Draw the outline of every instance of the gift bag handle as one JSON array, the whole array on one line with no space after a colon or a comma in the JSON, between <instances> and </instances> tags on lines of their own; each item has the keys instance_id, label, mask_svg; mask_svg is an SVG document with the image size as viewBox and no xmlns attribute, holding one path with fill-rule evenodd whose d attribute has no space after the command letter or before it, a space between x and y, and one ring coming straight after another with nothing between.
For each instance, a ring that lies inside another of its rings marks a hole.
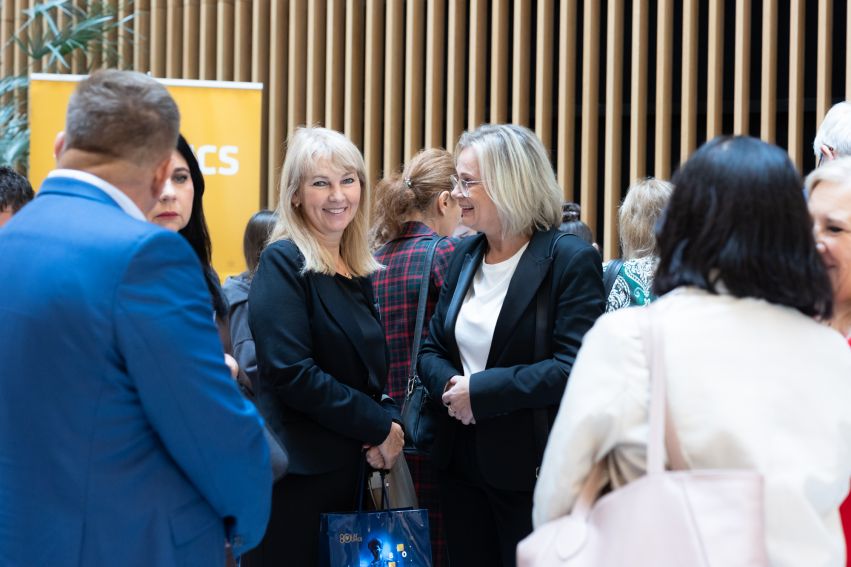
<instances>
[{"instance_id":1,"label":"gift bag handle","mask_svg":"<svg viewBox=\"0 0 851 567\"><path fill-rule=\"evenodd\" d=\"M362 461L360 464L357 501L357 513L363 513L364 491L366 484L366 470L368 466L364 451ZM380 472L381 486L382 492L381 509L386 510L390 510L390 504L385 479L386 471L381 470Z\"/></svg>"}]
</instances>

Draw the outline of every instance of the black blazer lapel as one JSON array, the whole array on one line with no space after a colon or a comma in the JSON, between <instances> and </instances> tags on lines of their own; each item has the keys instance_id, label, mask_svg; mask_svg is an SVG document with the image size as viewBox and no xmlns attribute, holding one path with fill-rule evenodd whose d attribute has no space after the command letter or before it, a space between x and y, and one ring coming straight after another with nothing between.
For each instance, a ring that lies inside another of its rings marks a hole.
<instances>
[{"instance_id":1,"label":"black blazer lapel","mask_svg":"<svg viewBox=\"0 0 851 567\"><path fill-rule=\"evenodd\" d=\"M477 270L483 259L486 245L486 238L480 234L481 241L477 243L467 252L457 281L453 291L453 295L444 321L444 333L447 341L447 345L457 356L458 350L454 330L458 314Z\"/></svg>"},{"instance_id":2,"label":"black blazer lapel","mask_svg":"<svg viewBox=\"0 0 851 567\"><path fill-rule=\"evenodd\" d=\"M352 306L345 301L338 284L332 276L310 274L318 295L328 314L337 324L349 340L363 362L369 374L370 389L380 394L383 389L383 382L375 373L375 369L381 367L376 359L379 354L369 352L365 345L365 340L359 324L352 313ZM370 289L366 296L369 303L371 312L377 317L372 294Z\"/></svg>"},{"instance_id":3,"label":"black blazer lapel","mask_svg":"<svg viewBox=\"0 0 851 567\"><path fill-rule=\"evenodd\" d=\"M542 232L536 231L533 235L527 248L521 257L510 283L495 327L488 358L487 367L496 366L499 356L512 336L515 326L534 298L552 263L552 259L549 255L549 248L552 237L552 231Z\"/></svg>"}]
</instances>

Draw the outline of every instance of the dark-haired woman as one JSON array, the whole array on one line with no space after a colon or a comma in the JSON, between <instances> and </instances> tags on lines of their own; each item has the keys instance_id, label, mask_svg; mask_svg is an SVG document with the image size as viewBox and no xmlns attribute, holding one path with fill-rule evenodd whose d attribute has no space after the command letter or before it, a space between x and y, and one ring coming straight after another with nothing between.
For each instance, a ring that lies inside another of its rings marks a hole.
<instances>
[{"instance_id":1,"label":"dark-haired woman","mask_svg":"<svg viewBox=\"0 0 851 567\"><path fill-rule=\"evenodd\" d=\"M203 209L204 179L198 162L185 138L181 135L178 140L177 148L172 152L172 172L155 206L147 215L148 220L164 228L180 233L192 247L201 264L208 289L210 293L214 317L223 343L229 351L230 339L227 323L228 319L227 306L217 275L212 266L211 259L211 242ZM229 353L225 358L233 373L236 374L236 363Z\"/></svg>"},{"instance_id":2,"label":"dark-haired woman","mask_svg":"<svg viewBox=\"0 0 851 567\"><path fill-rule=\"evenodd\" d=\"M238 364L252 383L256 379L257 373L256 352L248 321L248 298L251 281L258 266L260 255L276 223L275 212L265 209L257 212L249 219L244 233L243 250L247 268L244 272L227 279L222 287L228 305L229 327L234 356Z\"/></svg>"},{"instance_id":3,"label":"dark-haired woman","mask_svg":"<svg viewBox=\"0 0 851 567\"><path fill-rule=\"evenodd\" d=\"M390 355L390 367L387 385L387 395L398 400L404 399L411 362L412 344L416 333L427 334L427 324L433 313L455 243L452 239L443 239L437 245L430 272L429 293L424 318L426 330L415 328L422 269L429 244L436 238L452 235L460 221L460 207L451 195L452 187L451 176L456 173L452 154L440 149L428 149L419 153L406 164L402 171L383 179L376 187L377 200L375 210L377 220L372 232L374 244L382 245L375 253L375 258L387 268L375 273L373 281L381 312ZM430 459L421 454L408 454L406 458L416 488L420 506L429 510L433 566L440 567L446 564L443 519L440 513L436 482L431 471Z\"/></svg>"},{"instance_id":4,"label":"dark-haired woman","mask_svg":"<svg viewBox=\"0 0 851 567\"><path fill-rule=\"evenodd\" d=\"M817 320L831 317L831 285L816 248L799 175L783 150L750 137L718 138L701 147L673 178L674 189L658 239L660 258L653 289L662 297L646 309L626 309L604 315L585 337L549 441L535 495L534 522L539 525L571 511L580 488L597 460L608 459L607 480L616 488L644 475L650 375L641 336L645 317L652 316L663 345L670 414L688 464L695 469L752 469L763 476L766 546L771 566L837 567L844 564L844 543L837 509L847 493L851 464L851 355L842 337Z\"/></svg>"}]
</instances>

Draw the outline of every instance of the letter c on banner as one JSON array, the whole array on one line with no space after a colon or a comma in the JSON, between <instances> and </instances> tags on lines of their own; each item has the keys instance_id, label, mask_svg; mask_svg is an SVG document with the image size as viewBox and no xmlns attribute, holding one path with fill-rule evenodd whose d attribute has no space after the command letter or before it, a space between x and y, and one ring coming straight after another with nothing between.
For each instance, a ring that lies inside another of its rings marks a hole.
<instances>
[{"instance_id":1,"label":"letter c on banner","mask_svg":"<svg viewBox=\"0 0 851 567\"><path fill-rule=\"evenodd\" d=\"M206 163L206 157L207 155L216 153L216 147L212 145L203 145L198 148L197 155L201 172L205 175L214 175L216 171L215 167L208 167Z\"/></svg>"}]
</instances>

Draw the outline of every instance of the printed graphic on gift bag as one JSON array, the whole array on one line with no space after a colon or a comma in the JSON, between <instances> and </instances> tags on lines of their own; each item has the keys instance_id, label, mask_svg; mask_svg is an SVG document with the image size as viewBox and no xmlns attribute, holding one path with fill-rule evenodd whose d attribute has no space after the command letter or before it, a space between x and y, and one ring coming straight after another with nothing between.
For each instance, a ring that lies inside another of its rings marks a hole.
<instances>
[{"instance_id":1,"label":"printed graphic on gift bag","mask_svg":"<svg viewBox=\"0 0 851 567\"><path fill-rule=\"evenodd\" d=\"M399 509L374 512L358 512L339 514L323 514L321 522L321 556L320 565L339 567L431 567L431 555L427 509Z\"/></svg>"}]
</instances>

